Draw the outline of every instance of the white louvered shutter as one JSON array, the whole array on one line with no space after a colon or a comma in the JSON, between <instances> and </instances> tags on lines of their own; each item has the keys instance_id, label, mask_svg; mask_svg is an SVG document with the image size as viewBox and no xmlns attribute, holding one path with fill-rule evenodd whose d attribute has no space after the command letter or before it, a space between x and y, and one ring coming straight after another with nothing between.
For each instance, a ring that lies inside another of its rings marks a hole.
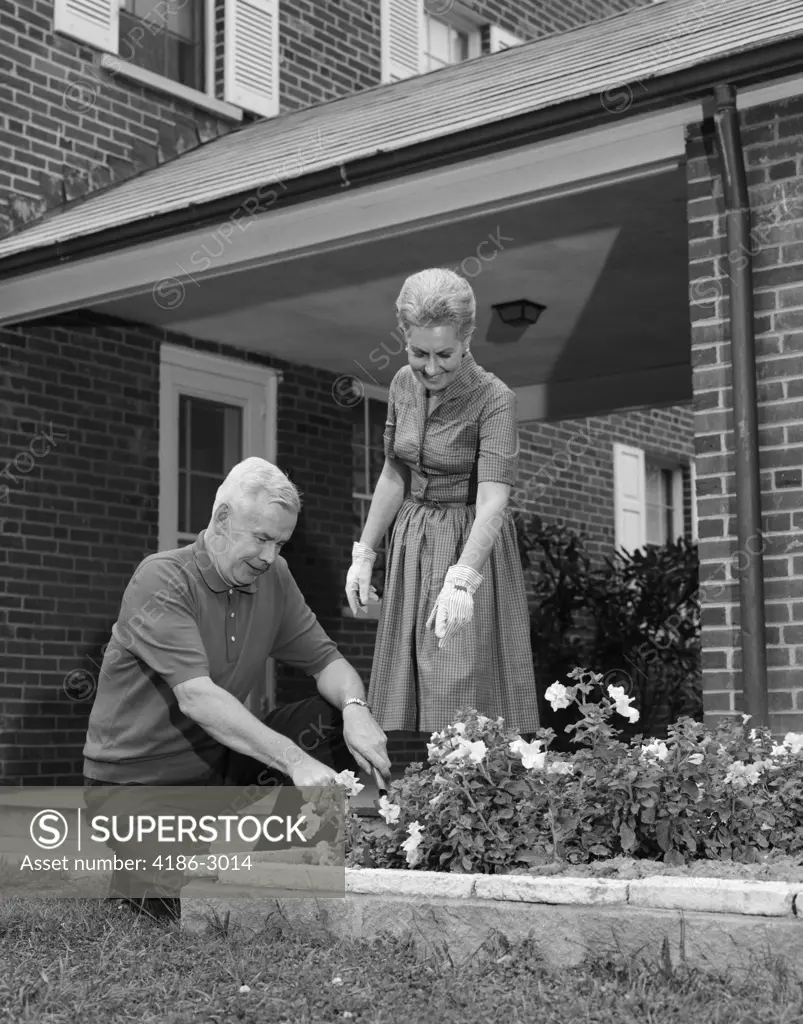
<instances>
[{"instance_id":1,"label":"white louvered shutter","mask_svg":"<svg viewBox=\"0 0 803 1024\"><path fill-rule=\"evenodd\" d=\"M422 65L423 37L423 0L381 0L381 77L383 83L398 81L420 74Z\"/></svg>"},{"instance_id":2,"label":"white louvered shutter","mask_svg":"<svg viewBox=\"0 0 803 1024\"><path fill-rule=\"evenodd\" d=\"M646 476L644 452L640 449L616 443L613 447L615 534L615 543L617 550L621 548L630 553L646 545Z\"/></svg>"},{"instance_id":3,"label":"white louvered shutter","mask_svg":"<svg viewBox=\"0 0 803 1024\"><path fill-rule=\"evenodd\" d=\"M119 53L119 0L54 0L53 15L53 30L102 51L115 54Z\"/></svg>"},{"instance_id":4,"label":"white louvered shutter","mask_svg":"<svg viewBox=\"0 0 803 1024\"><path fill-rule=\"evenodd\" d=\"M696 463L693 458L690 463L690 493L691 515L691 538L693 543L698 543L698 522L697 499L697 490Z\"/></svg>"},{"instance_id":5,"label":"white louvered shutter","mask_svg":"<svg viewBox=\"0 0 803 1024\"><path fill-rule=\"evenodd\" d=\"M491 25L489 34L490 52L493 53L522 44L524 40L501 28L495 25Z\"/></svg>"},{"instance_id":6,"label":"white louvered shutter","mask_svg":"<svg viewBox=\"0 0 803 1024\"><path fill-rule=\"evenodd\" d=\"M278 0L225 0L224 49L224 100L250 112L267 117L277 116L279 112L279 21Z\"/></svg>"}]
</instances>

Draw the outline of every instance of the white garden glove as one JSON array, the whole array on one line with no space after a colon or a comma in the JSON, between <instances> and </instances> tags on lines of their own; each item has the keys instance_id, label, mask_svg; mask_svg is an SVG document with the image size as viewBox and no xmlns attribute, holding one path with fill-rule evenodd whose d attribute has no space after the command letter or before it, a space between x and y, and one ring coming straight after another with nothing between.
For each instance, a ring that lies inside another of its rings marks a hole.
<instances>
[{"instance_id":1,"label":"white garden glove","mask_svg":"<svg viewBox=\"0 0 803 1024\"><path fill-rule=\"evenodd\" d=\"M358 542L354 542L352 551L353 563L347 574L346 585L346 594L352 613L356 616L360 608L367 613L367 605L369 601L376 602L380 599L371 585L373 566L377 556L375 551Z\"/></svg>"},{"instance_id":2,"label":"white garden glove","mask_svg":"<svg viewBox=\"0 0 803 1024\"><path fill-rule=\"evenodd\" d=\"M435 635L440 639L439 648L443 647L457 632L470 622L473 617L473 595L484 579L479 573L467 566L456 564L448 569L442 589L426 624L426 628L431 628L434 619L435 625Z\"/></svg>"}]
</instances>

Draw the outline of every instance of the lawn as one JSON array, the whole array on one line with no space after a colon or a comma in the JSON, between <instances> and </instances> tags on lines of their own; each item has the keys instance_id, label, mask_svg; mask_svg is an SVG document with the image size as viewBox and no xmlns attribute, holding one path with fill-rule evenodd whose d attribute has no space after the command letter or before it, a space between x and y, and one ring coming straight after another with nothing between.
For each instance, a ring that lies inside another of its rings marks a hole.
<instances>
[{"instance_id":1,"label":"lawn","mask_svg":"<svg viewBox=\"0 0 803 1024\"><path fill-rule=\"evenodd\" d=\"M348 945L303 933L276 914L267 920L262 935L247 942L223 929L201 936L181 932L177 926L152 923L98 901L57 900L24 902L16 897L0 899L0 1022L34 1021L38 1024L114 1024L131 1021L183 1024L213 1022L312 1024L337 1021L460 1024L537 1022L541 1024L657 1024L692 1021L696 1024L790 1024L803 1021L803 985L778 964L766 964L758 954L752 971L729 976L658 963L641 963L601 953L593 965L559 970L540 962L532 947L485 946L468 963L456 964L437 957L422 959L410 946L394 942Z\"/></svg>"}]
</instances>

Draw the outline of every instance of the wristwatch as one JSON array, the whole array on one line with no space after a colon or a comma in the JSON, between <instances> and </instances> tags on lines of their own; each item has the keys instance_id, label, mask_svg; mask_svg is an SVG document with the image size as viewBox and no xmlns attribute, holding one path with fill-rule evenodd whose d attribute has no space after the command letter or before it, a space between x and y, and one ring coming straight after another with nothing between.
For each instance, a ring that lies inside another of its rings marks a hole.
<instances>
[{"instance_id":1,"label":"wristwatch","mask_svg":"<svg viewBox=\"0 0 803 1024\"><path fill-rule=\"evenodd\" d=\"M352 697L345 701L341 710L345 710L346 707L352 704L356 704L360 706L364 707L370 710L368 703L360 698Z\"/></svg>"}]
</instances>

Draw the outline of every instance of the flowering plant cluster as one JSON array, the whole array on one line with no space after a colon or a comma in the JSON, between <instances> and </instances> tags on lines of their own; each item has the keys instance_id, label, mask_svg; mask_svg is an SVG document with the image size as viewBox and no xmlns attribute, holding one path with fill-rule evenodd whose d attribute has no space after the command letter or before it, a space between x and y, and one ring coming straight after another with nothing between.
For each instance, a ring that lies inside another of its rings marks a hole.
<instances>
[{"instance_id":1,"label":"flowering plant cluster","mask_svg":"<svg viewBox=\"0 0 803 1024\"><path fill-rule=\"evenodd\" d=\"M577 748L570 757L550 752L553 730L540 729L531 740L473 710L462 712L448 728L431 736L427 765L411 765L380 803L381 825L371 827L352 819L348 862L356 865L483 873L529 871L553 862L577 864L620 856L653 859L678 867L697 859L756 861L771 850L787 854L803 853L803 736L789 733L781 744L774 742L768 729L748 729L748 716L722 721L715 731L688 717L672 725L666 741L637 736L626 744L618 738L617 718L637 722L639 714L622 687L610 686L601 701L587 699L603 677L577 669L569 675L575 685L553 684L545 694L554 709L578 705L579 721L567 727Z\"/></svg>"}]
</instances>

